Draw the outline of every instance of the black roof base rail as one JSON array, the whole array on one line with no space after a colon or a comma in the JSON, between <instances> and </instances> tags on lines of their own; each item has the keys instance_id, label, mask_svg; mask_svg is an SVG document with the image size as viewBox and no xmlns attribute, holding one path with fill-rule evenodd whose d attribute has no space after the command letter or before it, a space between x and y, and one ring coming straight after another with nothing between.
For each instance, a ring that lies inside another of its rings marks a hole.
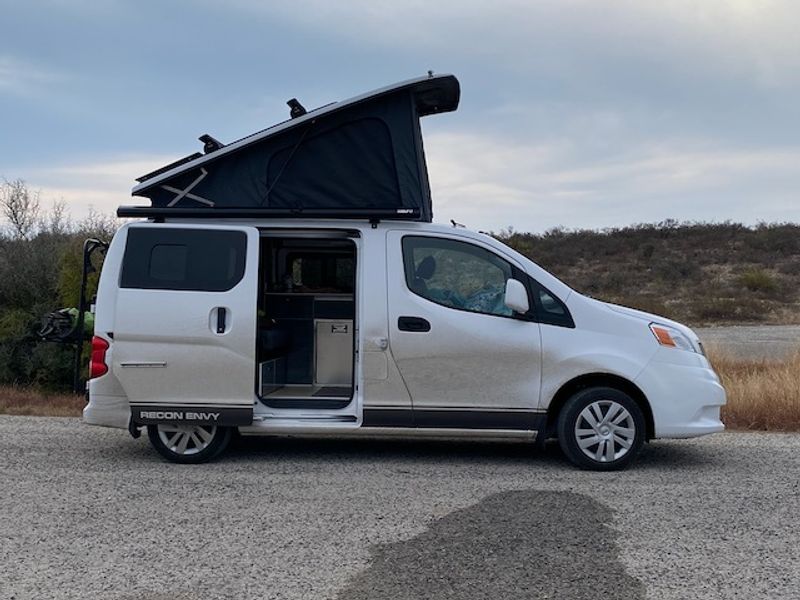
<instances>
[{"instance_id":1,"label":"black roof base rail","mask_svg":"<svg viewBox=\"0 0 800 600\"><path fill-rule=\"evenodd\" d=\"M381 220L418 220L420 216L420 208L385 208L323 209L319 208L309 209L256 207L226 208L203 208L132 206L120 206L117 210L117 216L121 218L149 218L160 220L167 218L180 218L217 220L224 219L342 219L359 220L364 219L374 223Z\"/></svg>"}]
</instances>

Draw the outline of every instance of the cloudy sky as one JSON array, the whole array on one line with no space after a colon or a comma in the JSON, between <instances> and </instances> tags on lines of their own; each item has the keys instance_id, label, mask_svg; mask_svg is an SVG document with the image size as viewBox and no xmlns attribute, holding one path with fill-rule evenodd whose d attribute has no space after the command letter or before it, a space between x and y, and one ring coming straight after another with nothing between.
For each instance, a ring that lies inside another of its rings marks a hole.
<instances>
[{"instance_id":1,"label":"cloudy sky","mask_svg":"<svg viewBox=\"0 0 800 600\"><path fill-rule=\"evenodd\" d=\"M555 226L596 228L662 220L800 221L800 3L795 0L461 0L457 2L350 0L127 1L123 0L0 0L0 177L25 179L48 202L63 198L77 217L93 208L108 212L128 202L134 177L201 148L196 136L207 132L226 142L287 118L286 99L296 96L310 108L433 70L457 74L463 87L459 111L422 120L437 221L458 220L475 229L543 230Z\"/></svg>"}]
</instances>

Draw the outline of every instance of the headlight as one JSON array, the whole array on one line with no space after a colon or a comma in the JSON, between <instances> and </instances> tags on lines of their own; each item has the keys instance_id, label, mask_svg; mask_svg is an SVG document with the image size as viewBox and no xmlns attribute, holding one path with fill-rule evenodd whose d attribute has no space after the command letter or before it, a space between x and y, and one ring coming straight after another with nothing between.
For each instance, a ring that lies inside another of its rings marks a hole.
<instances>
[{"instance_id":1,"label":"headlight","mask_svg":"<svg viewBox=\"0 0 800 600\"><path fill-rule=\"evenodd\" d=\"M660 345L685 350L702 354L701 349L695 346L687 336L674 328L654 323L651 323L649 327L651 331Z\"/></svg>"}]
</instances>

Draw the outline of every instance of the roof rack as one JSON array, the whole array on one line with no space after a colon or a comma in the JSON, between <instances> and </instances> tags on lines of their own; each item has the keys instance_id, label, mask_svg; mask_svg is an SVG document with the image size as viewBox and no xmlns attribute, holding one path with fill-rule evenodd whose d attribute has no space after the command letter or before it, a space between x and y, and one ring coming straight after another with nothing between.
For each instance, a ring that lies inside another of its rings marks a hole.
<instances>
[{"instance_id":1,"label":"roof rack","mask_svg":"<svg viewBox=\"0 0 800 600\"><path fill-rule=\"evenodd\" d=\"M215 220L236 218L241 219L281 219L285 218L326 219L332 218L339 219L368 220L372 222L383 220L417 220L420 215L420 208L385 208L323 209L281 208L261 207L245 208L193 208L134 206L120 206L117 211L117 216L121 218L152 218L158 220L169 218L211 219Z\"/></svg>"}]
</instances>

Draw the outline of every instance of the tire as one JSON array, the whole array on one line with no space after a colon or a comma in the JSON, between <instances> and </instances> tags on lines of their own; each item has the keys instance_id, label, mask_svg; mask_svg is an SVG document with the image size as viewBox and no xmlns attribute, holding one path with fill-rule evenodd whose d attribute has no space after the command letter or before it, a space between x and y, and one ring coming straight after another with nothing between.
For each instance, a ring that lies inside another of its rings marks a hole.
<instances>
[{"instance_id":1,"label":"tire","mask_svg":"<svg viewBox=\"0 0 800 600\"><path fill-rule=\"evenodd\" d=\"M617 389L605 387L595 387L582 390L574 395L565 403L558 417L557 430L560 447L569 460L579 468L598 471L609 471L623 469L631 463L642 448L646 435L646 423L641 409L631 397Z\"/></svg>"},{"instance_id":2,"label":"tire","mask_svg":"<svg viewBox=\"0 0 800 600\"><path fill-rule=\"evenodd\" d=\"M148 425L148 436L152 445L159 454L171 462L183 464L196 464L210 461L220 454L227 446L232 436L232 428L213 425L171 424Z\"/></svg>"}]
</instances>

